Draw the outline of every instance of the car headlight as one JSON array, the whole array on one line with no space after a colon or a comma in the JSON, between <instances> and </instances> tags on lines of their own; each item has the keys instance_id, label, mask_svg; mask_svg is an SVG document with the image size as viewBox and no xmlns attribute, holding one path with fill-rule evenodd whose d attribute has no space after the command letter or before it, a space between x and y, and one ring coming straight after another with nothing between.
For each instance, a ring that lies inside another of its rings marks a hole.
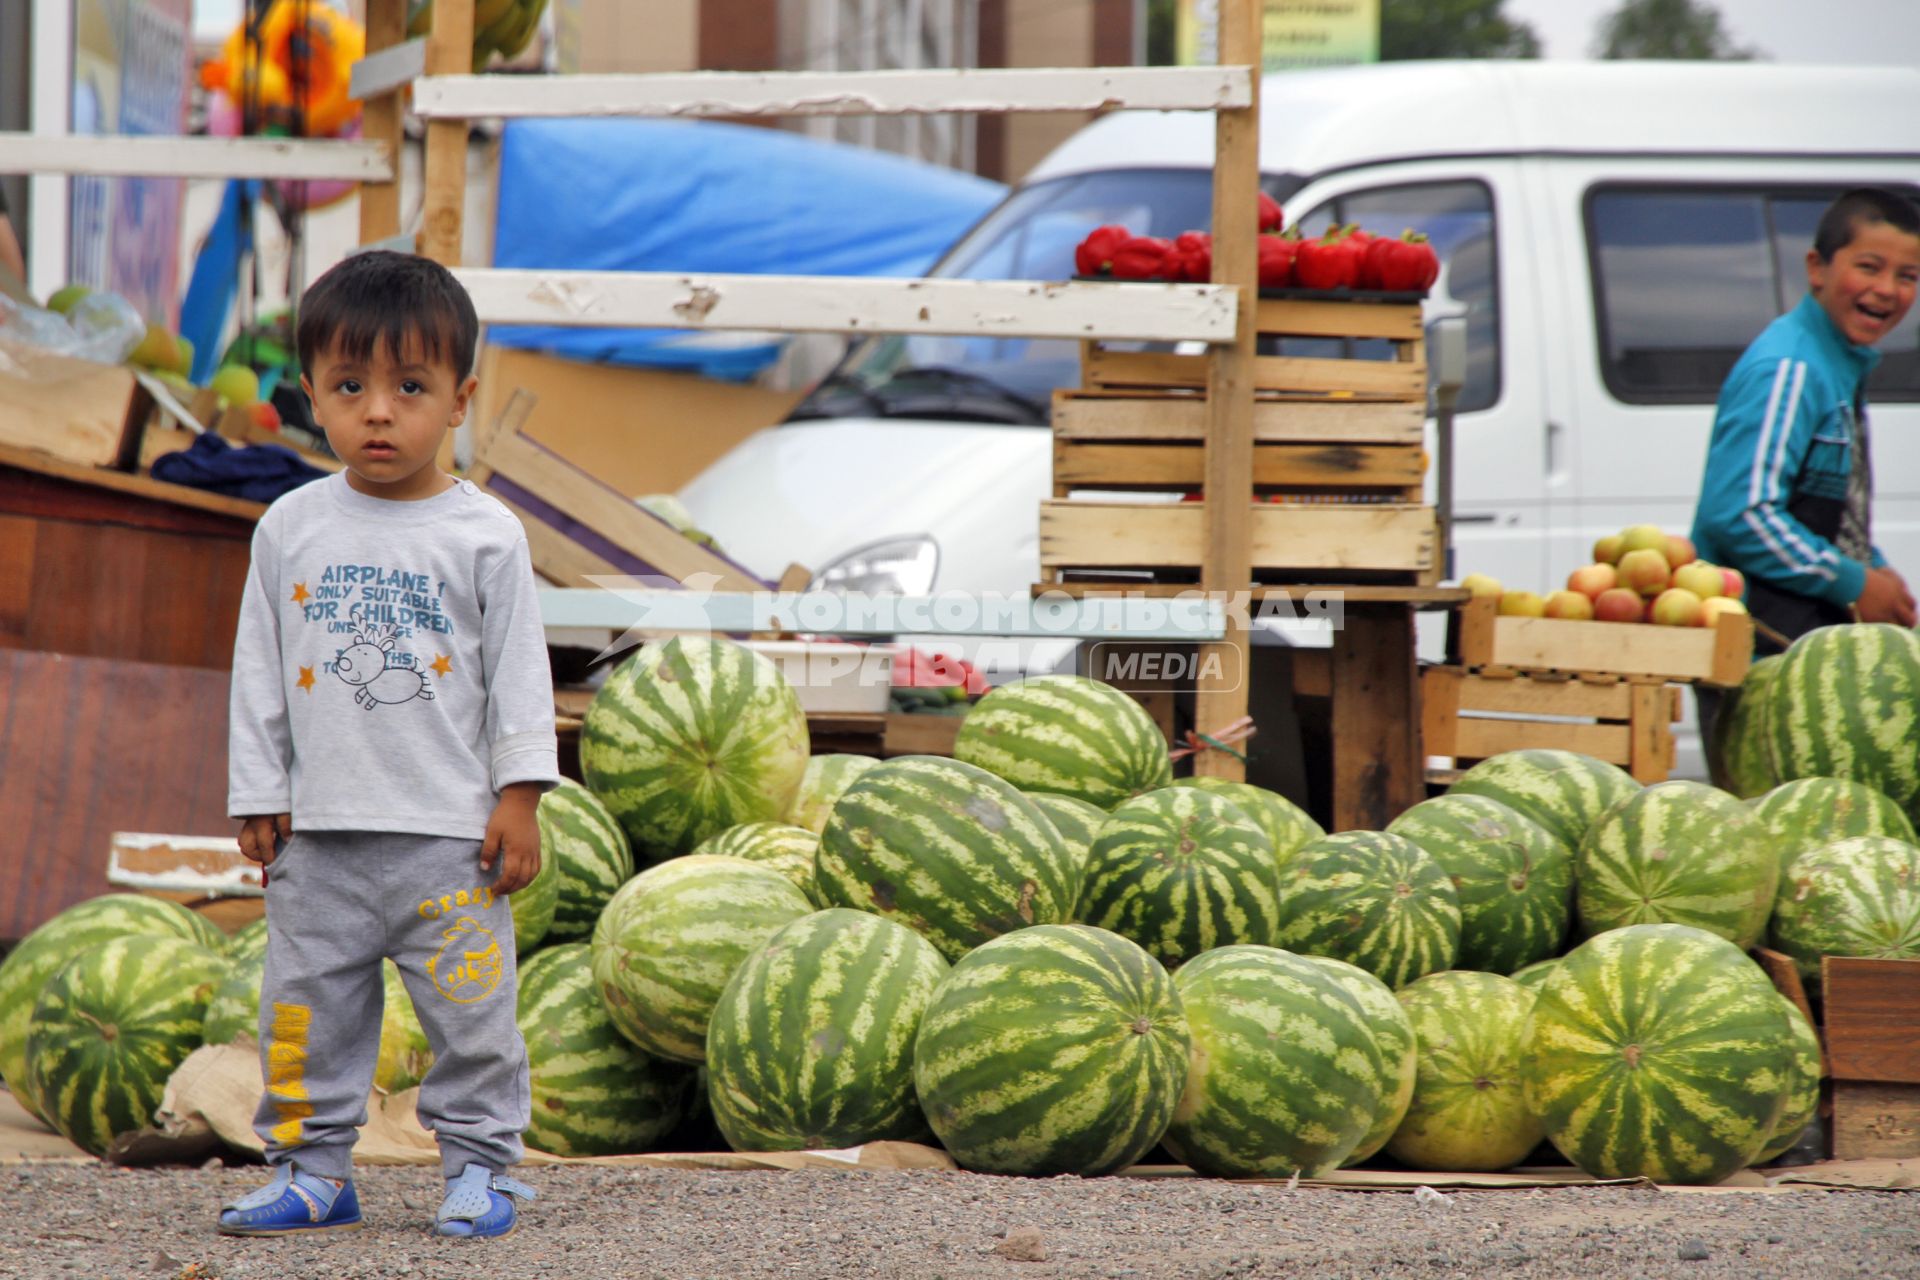
<instances>
[{"instance_id":1,"label":"car headlight","mask_svg":"<svg viewBox=\"0 0 1920 1280\"><path fill-rule=\"evenodd\" d=\"M939 554L937 543L931 536L922 534L892 537L867 544L849 551L817 571L809 586L810 590L922 596L930 594L938 566Z\"/></svg>"}]
</instances>

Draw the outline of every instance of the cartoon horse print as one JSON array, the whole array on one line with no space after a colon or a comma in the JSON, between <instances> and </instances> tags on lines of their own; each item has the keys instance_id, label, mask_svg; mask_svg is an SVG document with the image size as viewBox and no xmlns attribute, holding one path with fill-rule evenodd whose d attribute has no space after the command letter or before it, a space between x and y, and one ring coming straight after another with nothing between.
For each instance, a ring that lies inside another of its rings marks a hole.
<instances>
[{"instance_id":1,"label":"cartoon horse print","mask_svg":"<svg viewBox=\"0 0 1920 1280\"><path fill-rule=\"evenodd\" d=\"M424 674L409 665L390 665L394 636L374 631L356 637L355 643L337 654L333 669L341 679L355 687L355 700L365 711L381 704L395 704L414 699L433 700L434 694Z\"/></svg>"}]
</instances>

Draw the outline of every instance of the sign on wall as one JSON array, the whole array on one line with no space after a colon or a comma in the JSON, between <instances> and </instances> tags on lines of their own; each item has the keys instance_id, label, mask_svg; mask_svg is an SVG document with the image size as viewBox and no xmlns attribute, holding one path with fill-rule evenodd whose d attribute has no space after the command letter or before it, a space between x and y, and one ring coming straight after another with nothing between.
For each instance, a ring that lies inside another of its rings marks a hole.
<instances>
[{"instance_id":1,"label":"sign on wall","mask_svg":"<svg viewBox=\"0 0 1920 1280\"><path fill-rule=\"evenodd\" d=\"M1349 65L1379 61L1380 0L1265 0L1263 12L1263 70ZM1219 0L1179 0L1176 28L1176 61L1183 65L1208 65L1218 63L1217 39Z\"/></svg>"}]
</instances>

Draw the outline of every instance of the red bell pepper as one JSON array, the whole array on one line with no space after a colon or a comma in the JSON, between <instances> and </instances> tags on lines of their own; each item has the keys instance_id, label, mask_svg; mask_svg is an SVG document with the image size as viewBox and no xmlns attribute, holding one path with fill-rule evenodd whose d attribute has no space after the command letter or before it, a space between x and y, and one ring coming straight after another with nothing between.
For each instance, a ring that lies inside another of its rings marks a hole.
<instances>
[{"instance_id":1,"label":"red bell pepper","mask_svg":"<svg viewBox=\"0 0 1920 1280\"><path fill-rule=\"evenodd\" d=\"M1075 250L1075 270L1080 276L1092 276L1110 274L1113 251L1133 237L1126 227L1118 225L1107 225L1096 228Z\"/></svg>"},{"instance_id":2,"label":"red bell pepper","mask_svg":"<svg viewBox=\"0 0 1920 1280\"><path fill-rule=\"evenodd\" d=\"M1392 256L1399 241L1383 237L1374 237L1365 245L1355 284L1358 289L1375 290L1384 289L1385 263Z\"/></svg>"},{"instance_id":3,"label":"red bell pepper","mask_svg":"<svg viewBox=\"0 0 1920 1280\"><path fill-rule=\"evenodd\" d=\"M1258 283L1260 288L1284 288L1293 283L1296 255L1300 242L1288 236L1267 234L1258 236Z\"/></svg>"},{"instance_id":4,"label":"red bell pepper","mask_svg":"<svg viewBox=\"0 0 1920 1280\"><path fill-rule=\"evenodd\" d=\"M1439 264L1436 252L1425 235L1409 230L1396 240L1387 242L1391 247L1382 258L1380 288L1396 292L1426 292L1437 279Z\"/></svg>"},{"instance_id":5,"label":"red bell pepper","mask_svg":"<svg viewBox=\"0 0 1920 1280\"><path fill-rule=\"evenodd\" d=\"M1331 228L1320 240L1302 240L1295 258L1294 277L1297 287L1318 290L1329 290L1353 287L1358 276L1360 260L1364 253L1364 247L1353 242L1348 228Z\"/></svg>"},{"instance_id":6,"label":"red bell pepper","mask_svg":"<svg viewBox=\"0 0 1920 1280\"><path fill-rule=\"evenodd\" d=\"M1258 195L1258 229L1260 233L1278 232L1283 224L1284 218L1283 208L1275 199L1262 190Z\"/></svg>"},{"instance_id":7,"label":"red bell pepper","mask_svg":"<svg viewBox=\"0 0 1920 1280\"><path fill-rule=\"evenodd\" d=\"M1136 236L1131 238L1114 250L1111 256L1111 273L1115 278L1142 280L1159 278L1166 275L1173 244L1164 238Z\"/></svg>"},{"instance_id":8,"label":"red bell pepper","mask_svg":"<svg viewBox=\"0 0 1920 1280\"><path fill-rule=\"evenodd\" d=\"M1211 279L1211 233L1188 230L1174 239L1172 268L1168 272L1169 278L1196 283L1208 283Z\"/></svg>"}]
</instances>

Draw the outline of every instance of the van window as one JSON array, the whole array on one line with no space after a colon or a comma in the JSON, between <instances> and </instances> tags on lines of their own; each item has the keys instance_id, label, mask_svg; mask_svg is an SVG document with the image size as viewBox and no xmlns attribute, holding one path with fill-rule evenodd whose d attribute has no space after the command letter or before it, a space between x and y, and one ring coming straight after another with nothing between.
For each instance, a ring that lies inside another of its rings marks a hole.
<instances>
[{"instance_id":1,"label":"van window","mask_svg":"<svg viewBox=\"0 0 1920 1280\"><path fill-rule=\"evenodd\" d=\"M1495 219L1491 192L1482 182L1452 181L1374 188L1343 195L1313 209L1297 221L1304 236L1320 236L1333 224L1356 223L1370 232L1397 237L1406 228L1428 235L1442 261L1442 273L1425 307L1428 322L1445 315L1464 314L1467 327L1468 371L1457 409L1464 412L1488 409L1498 400L1501 386L1498 297L1495 246ZM1285 339L1276 354L1391 359L1390 345L1383 341Z\"/></svg>"},{"instance_id":2,"label":"van window","mask_svg":"<svg viewBox=\"0 0 1920 1280\"><path fill-rule=\"evenodd\" d=\"M1603 379L1614 397L1629 403L1712 403L1738 357L1766 325L1799 302L1807 290L1804 258L1820 216L1838 191L1611 187L1596 189L1587 201L1587 225ZM1884 401L1920 399L1920 315L1911 315L1882 346L1885 356L1869 384L1869 394Z\"/></svg>"}]
</instances>

